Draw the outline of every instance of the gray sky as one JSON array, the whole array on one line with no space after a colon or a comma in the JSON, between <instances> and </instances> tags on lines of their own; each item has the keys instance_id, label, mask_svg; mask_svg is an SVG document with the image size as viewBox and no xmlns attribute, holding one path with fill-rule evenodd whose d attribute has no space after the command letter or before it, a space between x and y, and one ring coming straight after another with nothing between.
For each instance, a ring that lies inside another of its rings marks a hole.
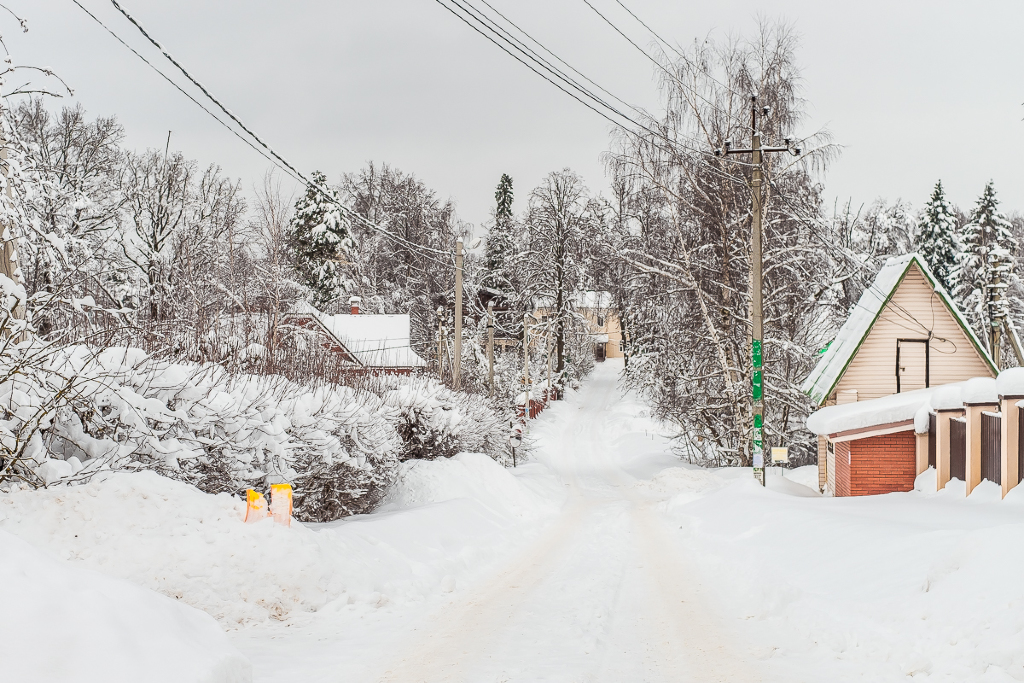
<instances>
[{"instance_id":1,"label":"gray sky","mask_svg":"<svg viewBox=\"0 0 1024 683\"><path fill-rule=\"evenodd\" d=\"M479 224L487 218L500 174L513 176L519 211L529 190L547 173L567 166L582 174L593 191L606 186L600 155L609 145L609 123L555 89L474 32L432 0L120 0L123 5L228 106L301 170L322 169L333 180L373 159L416 174L443 197L453 197L464 220ZM1024 23L1024 2L863 1L857 2L623 0L666 38L684 45L698 38L753 34L757 16L791 21L802 36L799 56L811 115L800 135L826 125L846 150L825 178L828 196L868 203L878 196L906 199L919 207L941 177L953 202L970 207L989 178L994 180L1005 210L1023 209L1024 167L1016 158L1024 149L1024 43L1017 34ZM4 38L17 62L50 66L62 75L91 114L118 115L134 148L162 147L170 129L173 147L204 163L217 162L251 189L269 165L157 76L95 24L69 0L8 0L9 6L29 21L30 32L22 35L11 20L0 19ZM495 6L571 64L623 99L656 111L659 99L652 65L604 23L580 0L489 0ZM171 68L105 0L79 0L169 74ZM590 0L642 45L651 38L611 0Z\"/></svg>"}]
</instances>

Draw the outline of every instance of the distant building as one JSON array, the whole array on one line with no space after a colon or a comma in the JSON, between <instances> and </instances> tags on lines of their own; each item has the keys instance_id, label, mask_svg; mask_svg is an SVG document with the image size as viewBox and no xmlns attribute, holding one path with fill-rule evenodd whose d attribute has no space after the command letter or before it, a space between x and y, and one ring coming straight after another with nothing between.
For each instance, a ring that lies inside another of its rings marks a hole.
<instances>
[{"instance_id":1,"label":"distant building","mask_svg":"<svg viewBox=\"0 0 1024 683\"><path fill-rule=\"evenodd\" d=\"M997 374L994 362L957 307L918 253L889 259L862 296L851 314L801 388L821 407L869 400ZM915 470L915 441L912 421L903 420L898 424L875 420L872 425L848 429L840 433L818 435L819 488L837 495L904 490L913 485ZM873 484L856 477L874 478Z\"/></svg>"},{"instance_id":2,"label":"distant building","mask_svg":"<svg viewBox=\"0 0 1024 683\"><path fill-rule=\"evenodd\" d=\"M595 360L602 362L607 358L623 358L622 335L618 310L613 306L611 293L606 291L584 291L579 294L576 301L577 309L587 320L590 333L595 345Z\"/></svg>"},{"instance_id":3,"label":"distant building","mask_svg":"<svg viewBox=\"0 0 1024 683\"><path fill-rule=\"evenodd\" d=\"M358 296L350 299L351 309L350 314L328 315L305 303L288 316L288 323L312 331L319 339L318 348L339 356L344 363L351 363L351 372L380 372L400 374L407 374L426 367L427 363L410 346L410 316L406 314L378 315L360 313Z\"/></svg>"},{"instance_id":4,"label":"distant building","mask_svg":"<svg viewBox=\"0 0 1024 683\"><path fill-rule=\"evenodd\" d=\"M574 310L585 319L589 338L593 344L595 360L601 362L608 358L623 358L622 337L619 314L612 302L612 294L606 291L587 290L577 293L573 300ZM549 299L542 299L535 303L534 316L537 321L536 326L543 326L553 313L554 307Z\"/></svg>"}]
</instances>

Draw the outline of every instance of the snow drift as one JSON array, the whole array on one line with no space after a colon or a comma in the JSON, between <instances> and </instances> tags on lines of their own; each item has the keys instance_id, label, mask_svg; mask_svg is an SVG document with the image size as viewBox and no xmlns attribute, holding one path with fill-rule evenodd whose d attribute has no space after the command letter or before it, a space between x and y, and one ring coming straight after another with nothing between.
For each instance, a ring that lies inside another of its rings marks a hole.
<instances>
[{"instance_id":1,"label":"snow drift","mask_svg":"<svg viewBox=\"0 0 1024 683\"><path fill-rule=\"evenodd\" d=\"M106 683L110 681L146 681L150 683L246 683L252 679L250 663L232 646L215 621L206 614L135 585L51 559L9 533L0 530L0 602L3 606L3 617L0 621L0 668L3 680L42 683Z\"/></svg>"}]
</instances>

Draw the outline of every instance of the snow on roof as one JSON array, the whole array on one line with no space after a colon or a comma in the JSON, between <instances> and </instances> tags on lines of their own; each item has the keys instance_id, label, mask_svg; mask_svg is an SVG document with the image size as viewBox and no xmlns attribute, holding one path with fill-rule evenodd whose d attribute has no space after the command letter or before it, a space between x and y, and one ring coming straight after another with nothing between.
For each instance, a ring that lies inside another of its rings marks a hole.
<instances>
[{"instance_id":1,"label":"snow on roof","mask_svg":"<svg viewBox=\"0 0 1024 683\"><path fill-rule=\"evenodd\" d=\"M612 308L612 297L610 292L589 290L578 293L576 300L578 308L603 309L608 309Z\"/></svg>"},{"instance_id":2,"label":"snow on roof","mask_svg":"<svg viewBox=\"0 0 1024 683\"><path fill-rule=\"evenodd\" d=\"M928 406L933 395L937 390L957 385L944 385L940 387L935 387L900 393L875 399L831 406L818 410L807 418L806 425L809 431L818 435L826 435L853 430L912 420L920 408Z\"/></svg>"},{"instance_id":3,"label":"snow on roof","mask_svg":"<svg viewBox=\"0 0 1024 683\"><path fill-rule=\"evenodd\" d=\"M832 392L876 321L904 278L912 264L916 264L987 364L995 370L993 362L949 295L939 283L922 257L917 252L888 259L877 275L873 283L865 290L853 311L802 386L802 390L820 405Z\"/></svg>"},{"instance_id":4,"label":"snow on roof","mask_svg":"<svg viewBox=\"0 0 1024 683\"><path fill-rule=\"evenodd\" d=\"M1002 396L1024 396L1024 368L1018 367L1008 369L1001 372L996 379L996 393Z\"/></svg>"},{"instance_id":5,"label":"snow on roof","mask_svg":"<svg viewBox=\"0 0 1024 683\"><path fill-rule=\"evenodd\" d=\"M961 382L895 394L876 399L826 407L815 412L807 418L806 425L809 431L818 435L825 435L872 427L914 419L916 432L922 433L928 430L927 416L929 411L961 409L965 404L997 403L999 396L1024 396L1024 368L1011 368L1001 372L997 378L977 377Z\"/></svg>"},{"instance_id":6,"label":"snow on roof","mask_svg":"<svg viewBox=\"0 0 1024 683\"><path fill-rule=\"evenodd\" d=\"M426 362L410 347L410 316L406 314L378 315L368 314L349 314L327 315L308 305L297 307L297 312L312 314L325 329L339 341L363 367L408 368L426 366Z\"/></svg>"},{"instance_id":7,"label":"snow on roof","mask_svg":"<svg viewBox=\"0 0 1024 683\"><path fill-rule=\"evenodd\" d=\"M998 402L998 395L995 378L985 377L976 377L965 382L963 388L961 396L962 402L968 404L977 404L994 403Z\"/></svg>"}]
</instances>

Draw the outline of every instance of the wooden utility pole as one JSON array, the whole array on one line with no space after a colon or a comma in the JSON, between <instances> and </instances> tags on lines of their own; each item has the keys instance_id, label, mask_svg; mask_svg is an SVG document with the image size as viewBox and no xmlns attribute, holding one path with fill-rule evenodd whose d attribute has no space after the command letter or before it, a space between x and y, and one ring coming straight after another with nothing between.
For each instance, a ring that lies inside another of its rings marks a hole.
<instances>
[{"instance_id":1,"label":"wooden utility pole","mask_svg":"<svg viewBox=\"0 0 1024 683\"><path fill-rule=\"evenodd\" d=\"M15 233L15 226L8 224L0 224L0 239L2 243L0 250L0 272L17 285L24 285L17 263L17 239ZM8 149L3 134L2 126L0 129L0 166L2 170L5 192L8 202L13 199L9 169L8 156ZM18 301L10 312L12 318L21 320L25 318L24 302ZM10 335L10 320L7 324L6 334ZM23 335L19 335L15 341L23 341ZM3 114L2 105L0 107L0 118Z\"/></svg>"},{"instance_id":2,"label":"wooden utility pole","mask_svg":"<svg viewBox=\"0 0 1024 683\"><path fill-rule=\"evenodd\" d=\"M762 175L762 154L769 152L790 152L798 156L801 149L792 147L788 138L784 147L762 147L757 120L758 112L757 95L752 95L751 100L751 149L731 149L731 141L726 140L724 147L715 151L716 156L735 154L751 154L752 160L751 190L752 194L752 224L750 266L751 311L752 329L751 346L752 368L752 409L753 417L752 458L755 477L764 485L763 404L763 322L762 197L761 193ZM770 110L766 106L761 112L766 116Z\"/></svg>"},{"instance_id":3,"label":"wooden utility pole","mask_svg":"<svg viewBox=\"0 0 1024 683\"><path fill-rule=\"evenodd\" d=\"M552 365L551 361L552 353L552 344L551 331L549 328L547 331L547 383L545 393L545 401L549 401L551 394L551 381Z\"/></svg>"},{"instance_id":4,"label":"wooden utility pole","mask_svg":"<svg viewBox=\"0 0 1024 683\"><path fill-rule=\"evenodd\" d=\"M494 320L493 301L489 301L487 308L487 347L488 369L488 376L489 398L493 398L494 394Z\"/></svg>"},{"instance_id":5,"label":"wooden utility pole","mask_svg":"<svg viewBox=\"0 0 1024 683\"><path fill-rule=\"evenodd\" d=\"M993 281L987 286L989 316L990 320L989 333L989 346L992 358L997 369L1001 369L1001 334L1008 321L1007 311L1003 299L1003 295L1008 286L1003 280L1003 274L1008 271L1008 259L1000 250L989 254L988 259L989 267L994 276ZM1018 350L1015 346L1014 351L1019 355Z\"/></svg>"},{"instance_id":6,"label":"wooden utility pole","mask_svg":"<svg viewBox=\"0 0 1024 683\"><path fill-rule=\"evenodd\" d=\"M524 325L523 335L524 355L524 385L525 389L524 414L524 421L530 420L530 393L529 340L528 323L530 315L527 311L524 315L523 321Z\"/></svg>"},{"instance_id":7,"label":"wooden utility pole","mask_svg":"<svg viewBox=\"0 0 1024 683\"><path fill-rule=\"evenodd\" d=\"M443 323L443 308L439 307L437 312L438 316L437 352L438 372L439 381L443 381L443 339L442 335Z\"/></svg>"},{"instance_id":8,"label":"wooden utility pole","mask_svg":"<svg viewBox=\"0 0 1024 683\"><path fill-rule=\"evenodd\" d=\"M460 389L462 354L462 334L463 314L462 310L463 294L463 243L460 239L456 244L455 321L454 355L452 377L452 386L456 389Z\"/></svg>"}]
</instances>

